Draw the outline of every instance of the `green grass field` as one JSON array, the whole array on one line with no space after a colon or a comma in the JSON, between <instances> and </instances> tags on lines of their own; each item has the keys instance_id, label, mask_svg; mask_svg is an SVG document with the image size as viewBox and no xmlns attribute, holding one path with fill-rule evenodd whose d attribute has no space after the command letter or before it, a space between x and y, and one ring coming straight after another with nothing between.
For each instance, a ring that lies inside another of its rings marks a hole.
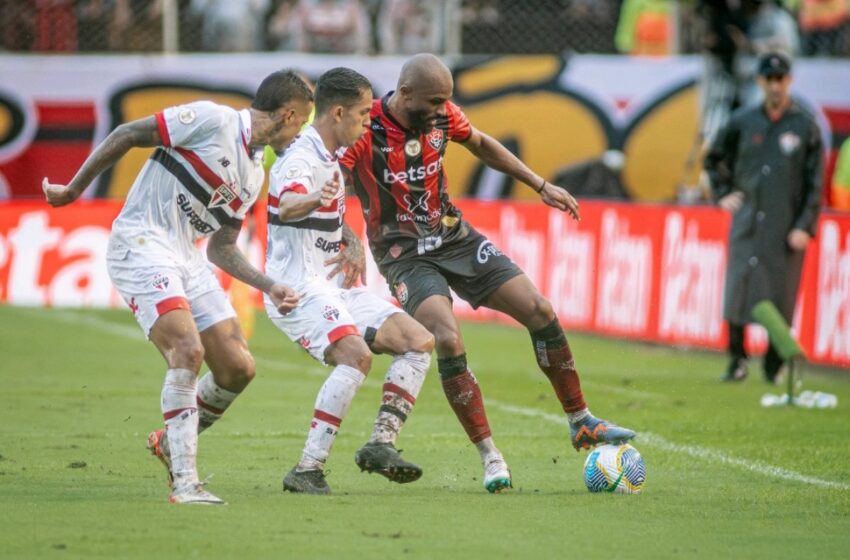
<instances>
[{"instance_id":1,"label":"green grass field","mask_svg":"<svg viewBox=\"0 0 850 560\"><path fill-rule=\"evenodd\" d=\"M230 503L224 507L181 507L168 504L163 468L143 448L147 432L161 424L159 397L165 365L126 311L48 310L0 307L0 349L4 358L0 391L0 558L368 558L373 559L476 558L846 558L850 553L850 413L850 371L807 368L806 387L838 394L839 408L828 410L764 409L757 404L762 394L774 389L761 384L757 366L743 385L721 385L717 380L726 360L719 354L674 350L577 335L570 336L592 411L639 431L635 445L646 459L649 480L641 496L593 495L585 490L580 471L587 452L577 454L569 447L561 413L545 378L536 368L526 333L511 327L464 325L470 362L481 383L495 437L514 473L515 490L491 496L482 489L479 460L447 405L434 367L399 443L407 457L425 468L422 480L404 487L358 472L352 456L371 431L386 360L379 359L343 425L328 466L332 497L283 495L280 479L299 457L317 391L327 371L289 342L262 316L251 346L258 364L258 378L222 420L200 439L199 468L202 477L215 473L209 488Z\"/></svg>"}]
</instances>

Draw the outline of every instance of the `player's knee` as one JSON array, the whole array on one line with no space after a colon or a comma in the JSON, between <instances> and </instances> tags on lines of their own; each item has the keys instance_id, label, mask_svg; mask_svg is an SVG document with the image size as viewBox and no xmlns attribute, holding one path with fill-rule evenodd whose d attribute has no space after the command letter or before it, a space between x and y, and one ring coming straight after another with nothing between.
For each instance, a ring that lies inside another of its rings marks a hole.
<instances>
[{"instance_id":1,"label":"player's knee","mask_svg":"<svg viewBox=\"0 0 850 560\"><path fill-rule=\"evenodd\" d=\"M555 319L555 314L554 309L550 301L541 294L538 293L531 301L531 309L529 315L529 328L534 327L539 328L548 324Z\"/></svg>"},{"instance_id":2,"label":"player's knee","mask_svg":"<svg viewBox=\"0 0 850 560\"><path fill-rule=\"evenodd\" d=\"M419 330L409 338L408 351L430 354L434 350L435 344L435 337L424 328Z\"/></svg>"},{"instance_id":3,"label":"player's knee","mask_svg":"<svg viewBox=\"0 0 850 560\"><path fill-rule=\"evenodd\" d=\"M345 365L356 368L366 376L371 368L372 360L372 353L362 337L348 336L336 342L330 347L326 353L326 362L333 365Z\"/></svg>"},{"instance_id":4,"label":"player's knee","mask_svg":"<svg viewBox=\"0 0 850 560\"><path fill-rule=\"evenodd\" d=\"M193 370L197 372L203 364L204 358L204 349L199 339L193 338L183 338L176 343L173 349L173 357L171 367L180 367Z\"/></svg>"},{"instance_id":5,"label":"player's knee","mask_svg":"<svg viewBox=\"0 0 850 560\"><path fill-rule=\"evenodd\" d=\"M450 328L439 328L434 331L435 339L435 345L439 356L456 356L464 353L465 351L461 335L456 329Z\"/></svg>"},{"instance_id":6,"label":"player's knee","mask_svg":"<svg viewBox=\"0 0 850 560\"><path fill-rule=\"evenodd\" d=\"M256 374L256 366L253 357L245 350L241 355L232 368L232 377L242 385L243 387L252 381Z\"/></svg>"}]
</instances>

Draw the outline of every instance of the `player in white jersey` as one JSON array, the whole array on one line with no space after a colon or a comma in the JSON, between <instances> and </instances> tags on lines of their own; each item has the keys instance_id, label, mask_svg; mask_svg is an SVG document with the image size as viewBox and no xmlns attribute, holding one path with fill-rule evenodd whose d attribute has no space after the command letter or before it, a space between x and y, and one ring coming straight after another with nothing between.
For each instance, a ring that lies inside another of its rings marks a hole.
<instances>
[{"instance_id":1,"label":"player in white jersey","mask_svg":"<svg viewBox=\"0 0 850 560\"><path fill-rule=\"evenodd\" d=\"M331 492L324 477L324 466L337 432L356 392L371 368L372 352L395 356L386 374L381 405L370 440L354 456L361 470L378 473L397 483L415 482L423 473L419 467L402 459L393 443L412 409L430 363L433 338L421 325L395 306L362 288L350 288L365 268L365 255L359 240L343 222L345 196L337 157L343 148L356 141L370 124L371 87L367 79L352 70L338 67L323 74L316 83L316 120L293 143L272 168L269 197L269 228L266 272L277 281L293 286L302 298L299 306L288 314L280 313L270 298L266 297L266 309L272 321L292 340L300 343L315 359L334 366L318 395L302 458L283 480L284 491L324 494Z\"/></svg>"},{"instance_id":2,"label":"player in white jersey","mask_svg":"<svg viewBox=\"0 0 850 560\"><path fill-rule=\"evenodd\" d=\"M149 435L149 448L168 468L171 485L170 502L220 504L224 502L204 489L198 478L196 460L198 432L215 422L255 375L255 366L235 313L195 243L209 236L207 258L234 277L264 292L277 311L285 315L298 304L297 292L255 269L235 246L242 220L259 195L263 181L262 155L265 143L283 149L305 124L312 107L312 91L293 71L279 71L268 76L260 85L250 108L240 111L205 101L168 108L156 115L120 125L97 146L67 186L42 182L45 195L52 207L73 203L100 172L112 165L133 147L157 147L135 181L120 214L114 221L107 254L107 268L114 285L133 312L142 329L164 357L168 366L160 400L166 427ZM196 377L204 360L212 371L198 381Z\"/></svg>"}]
</instances>

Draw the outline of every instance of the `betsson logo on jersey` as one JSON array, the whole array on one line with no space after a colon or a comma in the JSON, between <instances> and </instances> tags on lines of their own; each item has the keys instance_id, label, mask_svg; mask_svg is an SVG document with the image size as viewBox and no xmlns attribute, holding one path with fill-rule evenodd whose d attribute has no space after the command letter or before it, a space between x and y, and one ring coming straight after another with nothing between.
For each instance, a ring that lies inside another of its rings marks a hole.
<instances>
[{"instance_id":1,"label":"betsson logo on jersey","mask_svg":"<svg viewBox=\"0 0 850 560\"><path fill-rule=\"evenodd\" d=\"M426 166L412 167L404 171L400 171L395 174L388 169L384 168L383 181L390 184L411 181L421 180L441 171L443 158L441 157L436 161L431 163Z\"/></svg>"}]
</instances>

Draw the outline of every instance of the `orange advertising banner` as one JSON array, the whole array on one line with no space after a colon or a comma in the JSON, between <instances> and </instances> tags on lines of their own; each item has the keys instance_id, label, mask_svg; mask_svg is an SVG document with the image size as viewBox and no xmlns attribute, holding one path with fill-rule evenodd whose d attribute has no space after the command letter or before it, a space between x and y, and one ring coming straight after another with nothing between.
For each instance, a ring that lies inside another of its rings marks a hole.
<instances>
[{"instance_id":1,"label":"orange advertising banner","mask_svg":"<svg viewBox=\"0 0 850 560\"><path fill-rule=\"evenodd\" d=\"M723 350L728 335L721 315L729 216L715 208L583 201L581 222L540 204L465 200L458 203L466 219L509 255L552 303L564 327L571 330L672 345ZM112 307L124 305L112 288L104 261L110 226L121 207L120 201L81 201L70 207L55 210L39 202L9 202L0 204L0 301L7 304L37 306ZM850 216L826 212L820 220L818 234L807 253L794 328L810 362L850 368ZM259 209L253 235L242 245L254 263L261 267L265 240L265 223ZM508 318L486 309L475 310L457 297L454 308L461 319L511 322ZM389 292L370 257L366 284L379 295L389 298ZM347 222L358 232L365 232L359 205L354 198L348 202ZM756 329L750 345L757 350L764 347L764 335Z\"/></svg>"}]
</instances>

